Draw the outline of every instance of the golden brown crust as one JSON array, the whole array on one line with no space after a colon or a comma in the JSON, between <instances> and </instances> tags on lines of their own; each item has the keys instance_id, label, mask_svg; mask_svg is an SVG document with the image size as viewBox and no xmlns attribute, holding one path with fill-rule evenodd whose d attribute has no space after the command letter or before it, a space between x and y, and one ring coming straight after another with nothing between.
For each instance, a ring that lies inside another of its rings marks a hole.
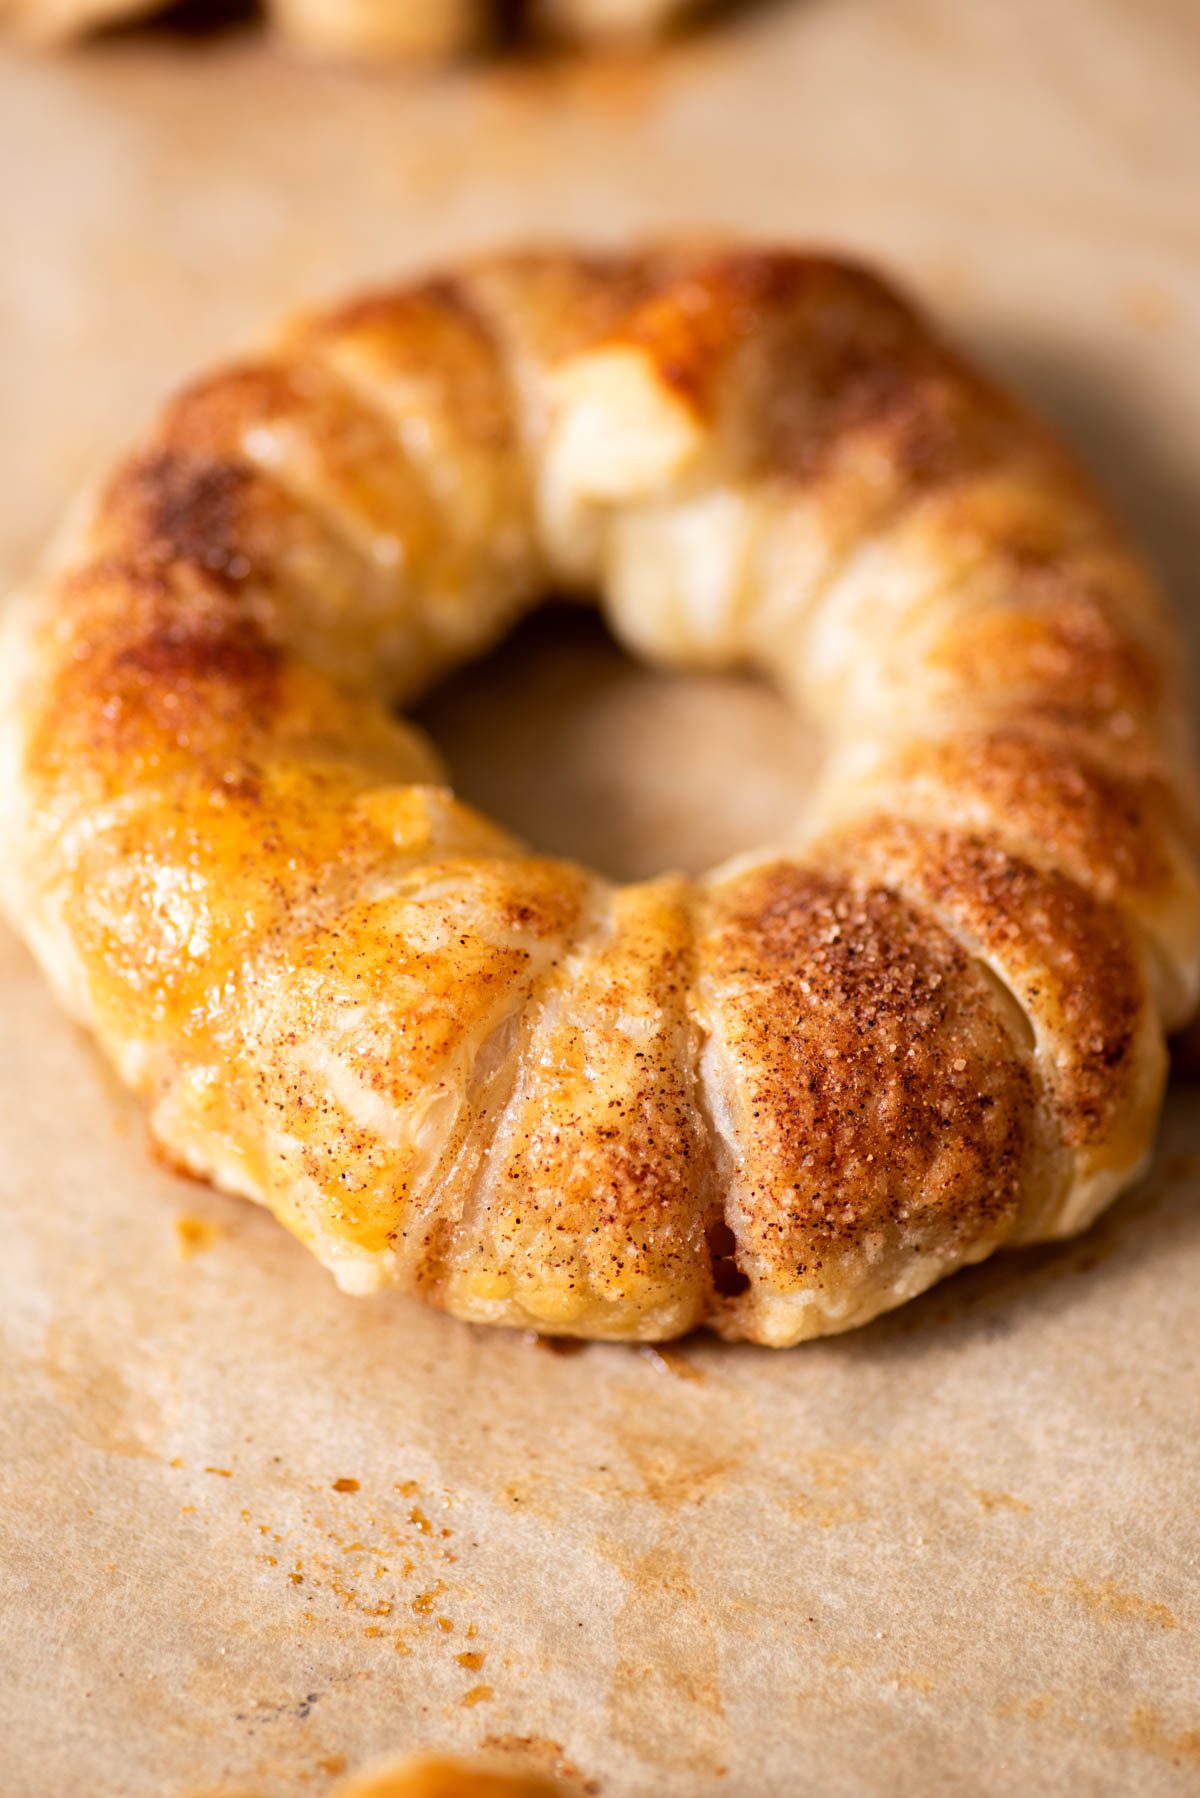
<instances>
[{"instance_id":1,"label":"golden brown crust","mask_svg":"<svg viewBox=\"0 0 1200 1798\"><path fill-rule=\"evenodd\" d=\"M508 1074L506 1056L485 1072L490 1047L515 1030L537 982L581 930L591 884L581 870L528 858L493 859L477 854L376 874L377 898L349 894L328 915L312 915L263 944L231 1008L227 1056L235 1075L208 1102L201 1130L214 1129L214 1104L230 1114L224 1128L258 1157L258 1179L271 1206L336 1269L345 1284L374 1285L387 1273L435 1297L444 1282L443 1242L454 1217L464 1158L478 1155ZM179 1098L172 1094L166 1106L178 1115Z\"/></svg>"},{"instance_id":2,"label":"golden brown crust","mask_svg":"<svg viewBox=\"0 0 1200 1798\"><path fill-rule=\"evenodd\" d=\"M750 1284L721 1319L731 1333L784 1342L859 1323L862 1291L893 1288L896 1303L949 1267L984 1255L1009 1233L1031 1173L1036 1106L1030 1066L981 973L943 931L881 886L858 889L807 867L776 862L715 887L700 944L700 1002L708 1035L706 1082L729 1158L726 1218L737 1241L736 1260Z\"/></svg>"},{"instance_id":3,"label":"golden brown crust","mask_svg":"<svg viewBox=\"0 0 1200 1798\"><path fill-rule=\"evenodd\" d=\"M525 1310L530 1324L563 1333L660 1337L685 1332L705 1315L712 1298L706 1227L719 1200L696 1090L697 1032L687 1006L694 973L690 895L682 879L668 879L620 892L594 935L544 984L518 1053L520 1072L492 1143L489 1164L446 1297L449 1307L477 1310L491 1301Z\"/></svg>"},{"instance_id":4,"label":"golden brown crust","mask_svg":"<svg viewBox=\"0 0 1200 1798\"><path fill-rule=\"evenodd\" d=\"M0 891L68 1003L151 1105L155 1137L176 1161L271 1206L354 1291L391 1280L465 1316L596 1336L661 1337L705 1320L727 1335L778 1343L860 1322L1000 1243L1079 1229L1136 1173L1150 1145L1164 1072L1163 1027L1183 1021L1200 991L1200 814L1174 635L1153 583L1086 480L1037 424L940 344L920 316L865 270L785 252L664 247L625 257L544 253L495 259L290 323L269 352L192 385L109 483L40 585L12 609L0 671ZM757 663L821 716L831 740L826 778L803 844L732 873L616 891L580 868L531 856L445 789L433 752L388 707L494 638L553 581L595 585L616 632L663 660Z\"/></svg>"},{"instance_id":5,"label":"golden brown crust","mask_svg":"<svg viewBox=\"0 0 1200 1798\"><path fill-rule=\"evenodd\" d=\"M1129 915L1143 931L1156 960L1160 1004L1170 1026L1182 1021L1196 1003L1191 971L1181 994L1178 969L1193 959L1200 908L1194 830L1180 785L1162 756L1133 756L1125 767L1090 734L1015 705L1009 722L980 730L970 721L955 732L889 745L866 774L844 782L828 809L833 816L870 810L944 825L959 824L994 834L1021 853L1062 872Z\"/></svg>"},{"instance_id":6,"label":"golden brown crust","mask_svg":"<svg viewBox=\"0 0 1200 1798\"><path fill-rule=\"evenodd\" d=\"M1046 1166L1016 1233L1033 1235L1063 1207L1063 1180L1072 1180L1078 1193L1071 1226L1110 1197L1114 1182L1135 1171L1143 1158L1165 1079L1165 1057L1140 955L1119 915L1062 874L1038 869L1008 852L995 837L929 827L887 816L869 819L819 844L820 859L859 880L880 880L930 914L1006 985L1025 1014L1037 1046L1035 1070L1049 1103L1045 1120L1074 1165L1055 1174ZM1089 1191L1093 1172L1099 1175L1100 1192Z\"/></svg>"}]
</instances>

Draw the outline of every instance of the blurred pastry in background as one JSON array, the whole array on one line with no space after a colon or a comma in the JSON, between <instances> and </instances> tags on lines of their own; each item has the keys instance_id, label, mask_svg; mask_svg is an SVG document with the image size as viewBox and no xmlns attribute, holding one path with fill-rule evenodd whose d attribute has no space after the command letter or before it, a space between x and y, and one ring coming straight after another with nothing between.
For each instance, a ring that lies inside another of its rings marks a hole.
<instances>
[{"instance_id":1,"label":"blurred pastry in background","mask_svg":"<svg viewBox=\"0 0 1200 1798\"><path fill-rule=\"evenodd\" d=\"M658 37L685 14L699 10L695 0L528 0L516 6L509 0L263 0L267 23L286 45L314 57L354 61L445 62L472 54L510 35L526 41L539 38L588 45L640 45ZM106 27L164 12L164 0L0 0L0 26L12 36L34 46L53 47Z\"/></svg>"},{"instance_id":2,"label":"blurred pastry in background","mask_svg":"<svg viewBox=\"0 0 1200 1798\"><path fill-rule=\"evenodd\" d=\"M564 1789L557 1781L534 1774L498 1770L495 1762L422 1755L361 1772L336 1788L335 1798L565 1798Z\"/></svg>"}]
</instances>

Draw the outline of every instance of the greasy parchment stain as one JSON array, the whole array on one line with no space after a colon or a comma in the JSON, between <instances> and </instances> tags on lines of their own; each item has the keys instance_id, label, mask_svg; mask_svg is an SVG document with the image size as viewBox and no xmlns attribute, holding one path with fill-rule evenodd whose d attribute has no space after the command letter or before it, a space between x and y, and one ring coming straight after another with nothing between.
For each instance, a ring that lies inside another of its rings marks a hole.
<instances>
[{"instance_id":1,"label":"greasy parchment stain","mask_svg":"<svg viewBox=\"0 0 1200 1798\"><path fill-rule=\"evenodd\" d=\"M543 1774L556 1779L565 1786L570 1798L594 1798L601 1790L599 1782L587 1776L568 1755L559 1741L543 1736L496 1733L485 1736L480 1744L481 1750L489 1756L510 1761L512 1772Z\"/></svg>"},{"instance_id":2,"label":"greasy parchment stain","mask_svg":"<svg viewBox=\"0 0 1200 1798\"><path fill-rule=\"evenodd\" d=\"M1030 1504L1016 1496L1002 1491L995 1491L984 1488L970 1487L968 1489L986 1511L1006 1510L1022 1515L1028 1515L1032 1509Z\"/></svg>"},{"instance_id":3,"label":"greasy parchment stain","mask_svg":"<svg viewBox=\"0 0 1200 1798\"><path fill-rule=\"evenodd\" d=\"M1200 1765L1200 1725L1180 1730L1173 1729L1165 1722L1161 1712L1153 1706L1143 1705L1135 1708L1131 1715L1125 1741L1117 1744L1135 1747L1178 1764L1193 1763Z\"/></svg>"},{"instance_id":4,"label":"greasy parchment stain","mask_svg":"<svg viewBox=\"0 0 1200 1798\"><path fill-rule=\"evenodd\" d=\"M801 1486L787 1501L787 1510L792 1517L824 1529L864 1521L869 1513L860 1493L852 1489L862 1476L878 1464L878 1455L868 1449L827 1447L808 1451L794 1458L793 1464Z\"/></svg>"},{"instance_id":5,"label":"greasy parchment stain","mask_svg":"<svg viewBox=\"0 0 1200 1798\"><path fill-rule=\"evenodd\" d=\"M698 1510L727 1490L743 1493L759 1436L756 1416L723 1387L683 1376L684 1388L677 1395L662 1392L661 1373L675 1371L663 1356L664 1367L650 1360L655 1385L649 1387L644 1376L623 1386L617 1395L612 1426L613 1439L634 1479L619 1471L613 1478L614 1496L619 1504L647 1500L658 1522L648 1546L633 1532L600 1535L595 1546L619 1573L625 1587L613 1621L614 1666L607 1698L608 1725L614 1741L653 1766L710 1778L723 1778L732 1746L722 1683L721 1651L710 1601L697 1587L698 1569L689 1532ZM657 1721L652 1733L645 1727L648 1713Z\"/></svg>"},{"instance_id":6,"label":"greasy parchment stain","mask_svg":"<svg viewBox=\"0 0 1200 1798\"><path fill-rule=\"evenodd\" d=\"M104 1453L127 1457L157 1458L167 1437L167 1426L160 1404L143 1382L133 1386L114 1356L103 1332L91 1330L81 1318L63 1318L50 1321L42 1343L41 1362L70 1428L80 1439Z\"/></svg>"},{"instance_id":7,"label":"greasy parchment stain","mask_svg":"<svg viewBox=\"0 0 1200 1798\"><path fill-rule=\"evenodd\" d=\"M1056 1734L1089 1736L1099 1746L1110 1751L1139 1751L1178 1767L1200 1765L1200 1725L1180 1727L1168 1722L1160 1708L1144 1704L1133 1707L1124 1722L1098 1726L1095 1721L1072 1710L1062 1695L1051 1691L1036 1691L1007 1698L996 1706L995 1715L1003 1721L1019 1720L1036 1725L1045 1725Z\"/></svg>"},{"instance_id":8,"label":"greasy parchment stain","mask_svg":"<svg viewBox=\"0 0 1200 1798\"><path fill-rule=\"evenodd\" d=\"M1089 1615L1105 1622L1133 1622L1149 1624L1158 1629L1173 1630L1179 1628L1179 1619L1165 1604L1145 1598L1109 1580L1093 1582L1074 1575L1065 1579L1051 1582L1028 1577L1021 1583L1038 1598L1064 1597L1075 1603Z\"/></svg>"},{"instance_id":9,"label":"greasy parchment stain","mask_svg":"<svg viewBox=\"0 0 1200 1798\"><path fill-rule=\"evenodd\" d=\"M833 1673L848 1675L855 1679L864 1674L884 1687L891 1687L896 1691L927 1697L933 1692L938 1682L934 1671L922 1668L895 1668L874 1658L841 1652L826 1652L821 1655L822 1664Z\"/></svg>"},{"instance_id":10,"label":"greasy parchment stain","mask_svg":"<svg viewBox=\"0 0 1200 1798\"><path fill-rule=\"evenodd\" d=\"M643 1493L665 1514L700 1504L725 1478L741 1471L754 1446L753 1437L724 1437L720 1430L695 1434L678 1432L672 1436L652 1419L641 1422L620 1422L615 1431L615 1440L635 1471Z\"/></svg>"},{"instance_id":11,"label":"greasy parchment stain","mask_svg":"<svg viewBox=\"0 0 1200 1798\"><path fill-rule=\"evenodd\" d=\"M721 1681L720 1652L712 1622L694 1584L688 1558L664 1541L639 1554L619 1540L599 1544L627 1582L613 1625L616 1662L606 1704L613 1741L656 1765L712 1775L718 1773L729 1753L729 1733ZM646 1730L647 1712L657 1719L653 1739Z\"/></svg>"}]
</instances>

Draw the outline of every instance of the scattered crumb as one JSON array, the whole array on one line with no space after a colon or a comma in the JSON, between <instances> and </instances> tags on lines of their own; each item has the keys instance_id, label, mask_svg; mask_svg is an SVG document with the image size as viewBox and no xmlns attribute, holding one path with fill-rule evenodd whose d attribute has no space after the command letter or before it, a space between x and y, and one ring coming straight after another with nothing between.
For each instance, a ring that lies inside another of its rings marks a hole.
<instances>
[{"instance_id":1,"label":"scattered crumb","mask_svg":"<svg viewBox=\"0 0 1200 1798\"><path fill-rule=\"evenodd\" d=\"M696 1367L680 1351L664 1345L641 1344L639 1353L657 1372L670 1374L685 1381L704 1383L706 1375Z\"/></svg>"},{"instance_id":2,"label":"scattered crumb","mask_svg":"<svg viewBox=\"0 0 1200 1798\"><path fill-rule=\"evenodd\" d=\"M217 1239L219 1232L213 1224L201 1218L189 1215L176 1217L175 1224L180 1255L185 1260L210 1248Z\"/></svg>"}]
</instances>

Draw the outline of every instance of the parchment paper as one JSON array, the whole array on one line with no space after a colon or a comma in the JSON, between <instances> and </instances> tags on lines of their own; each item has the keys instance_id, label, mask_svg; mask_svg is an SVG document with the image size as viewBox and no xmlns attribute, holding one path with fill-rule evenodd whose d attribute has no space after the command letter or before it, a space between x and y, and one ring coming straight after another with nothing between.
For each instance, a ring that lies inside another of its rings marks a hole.
<instances>
[{"instance_id":1,"label":"parchment paper","mask_svg":"<svg viewBox=\"0 0 1200 1798\"><path fill-rule=\"evenodd\" d=\"M1181 1794L1200 1790L1198 1427L1200 1108L1195 1087L1175 1086L1155 1173L1082 1243L996 1260L858 1335L780 1355L695 1340L663 1356L606 1346L565 1354L459 1325L396 1298L352 1301L266 1216L155 1167L137 1113L51 1002L22 948L0 936L0 1789L5 1797L226 1798L327 1792L339 1769L403 1747L492 1745L516 1764L560 1767L602 1798L917 1793ZM590 234L694 223L833 240L891 260L990 359L1063 420L1136 518L1192 614L1200 531L1200 17L1191 5L1079 0L813 0L769 7L643 64L472 71L428 82L290 67L248 33L205 46L134 34L46 64L0 60L0 576L19 575L79 478L101 465L165 386L256 332L287 305L509 235ZM468 791L549 847L589 853L619 875L703 862L763 833L803 780L808 751L771 699L743 686L663 682L629 669L581 624L549 625L427 711Z\"/></svg>"}]
</instances>

